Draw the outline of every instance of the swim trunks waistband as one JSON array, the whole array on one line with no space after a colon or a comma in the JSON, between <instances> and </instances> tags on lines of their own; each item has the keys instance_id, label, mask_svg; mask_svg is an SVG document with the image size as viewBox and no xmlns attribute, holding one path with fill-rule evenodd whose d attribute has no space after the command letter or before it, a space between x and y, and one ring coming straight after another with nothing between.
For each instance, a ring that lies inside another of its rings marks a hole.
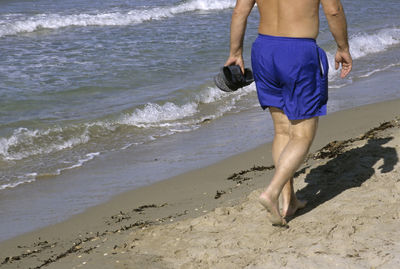
<instances>
[{"instance_id":1,"label":"swim trunks waistband","mask_svg":"<svg viewBox=\"0 0 400 269\"><path fill-rule=\"evenodd\" d=\"M258 36L260 38L269 40L274 41L282 41L307 42L311 42L316 43L316 40L312 38L307 38L293 37L275 36L268 35L262 34L259 33Z\"/></svg>"}]
</instances>

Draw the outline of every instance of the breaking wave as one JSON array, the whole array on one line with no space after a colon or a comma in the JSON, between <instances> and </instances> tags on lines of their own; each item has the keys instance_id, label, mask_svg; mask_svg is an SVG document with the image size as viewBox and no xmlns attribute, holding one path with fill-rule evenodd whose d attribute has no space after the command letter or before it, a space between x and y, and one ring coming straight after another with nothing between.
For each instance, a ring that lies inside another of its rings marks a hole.
<instances>
[{"instance_id":1,"label":"breaking wave","mask_svg":"<svg viewBox=\"0 0 400 269\"><path fill-rule=\"evenodd\" d=\"M366 34L361 34L353 36L350 40L351 53L354 59L357 59L372 53L376 53L384 51L391 46L395 45L400 43L400 29L383 29L377 33L368 35Z\"/></svg>"},{"instance_id":2,"label":"breaking wave","mask_svg":"<svg viewBox=\"0 0 400 269\"><path fill-rule=\"evenodd\" d=\"M187 12L215 10L220 10L234 7L236 1L232 0L192 0L175 6L145 9L138 9L125 12L118 12L94 14L72 14L68 15L58 14L41 14L13 21L12 20L0 21L0 37L8 35L13 35L21 33L28 33L37 31L43 29L55 29L73 26L81 27L92 26L120 26L138 24L152 20L159 20L173 17L179 14Z\"/></svg>"},{"instance_id":3,"label":"breaking wave","mask_svg":"<svg viewBox=\"0 0 400 269\"><path fill-rule=\"evenodd\" d=\"M162 130L156 132L159 136L168 135L181 131L187 131L198 128L203 121L218 118L228 111L232 110L237 102L244 96L254 91L254 85L250 85L234 93L228 94L221 91L215 87L209 87L193 95L188 102L180 105L170 101L163 104L149 103L140 108L135 108L132 112L124 113L115 119L111 120L101 120L80 124L74 124L61 127L54 127L43 130L23 128L15 129L13 133L8 137L4 137L0 138L0 158L7 161L18 161L36 155L48 154L72 148L87 143L94 138L109 136L113 136L118 132L117 128L123 126L129 126L148 129L153 128L158 128ZM201 106L208 104L214 107L204 112Z\"/></svg>"}]
</instances>

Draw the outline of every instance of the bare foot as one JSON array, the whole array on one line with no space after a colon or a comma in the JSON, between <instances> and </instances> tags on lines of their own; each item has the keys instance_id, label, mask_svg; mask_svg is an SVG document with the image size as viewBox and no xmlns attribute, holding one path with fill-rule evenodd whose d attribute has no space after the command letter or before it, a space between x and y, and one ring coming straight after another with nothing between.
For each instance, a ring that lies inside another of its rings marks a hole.
<instances>
[{"instance_id":1,"label":"bare foot","mask_svg":"<svg viewBox=\"0 0 400 269\"><path fill-rule=\"evenodd\" d=\"M282 216L285 217L293 216L299 208L300 209L301 209L305 207L307 203L307 201L305 200L298 200L294 195L294 198L291 198L289 203L283 199L282 204L283 202L282 209Z\"/></svg>"},{"instance_id":2,"label":"bare foot","mask_svg":"<svg viewBox=\"0 0 400 269\"><path fill-rule=\"evenodd\" d=\"M279 209L279 205L278 200L274 201L271 200L268 196L263 193L264 194L261 194L259 198L259 202L266 208L269 214L268 215L269 220L271 221L272 225L279 226L286 226L287 224L280 214Z\"/></svg>"}]
</instances>

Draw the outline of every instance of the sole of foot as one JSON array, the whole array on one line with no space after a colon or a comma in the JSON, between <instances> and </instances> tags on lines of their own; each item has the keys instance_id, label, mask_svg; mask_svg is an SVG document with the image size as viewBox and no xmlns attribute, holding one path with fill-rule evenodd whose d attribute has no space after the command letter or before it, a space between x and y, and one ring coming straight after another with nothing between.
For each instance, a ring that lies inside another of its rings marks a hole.
<instances>
[{"instance_id":1,"label":"sole of foot","mask_svg":"<svg viewBox=\"0 0 400 269\"><path fill-rule=\"evenodd\" d=\"M275 226L286 227L287 225L286 220L285 220L279 215L279 211L278 213L273 213L274 211L274 206L268 199L261 197L259 197L259 203L267 210L268 214L267 213L268 218L274 227Z\"/></svg>"}]
</instances>

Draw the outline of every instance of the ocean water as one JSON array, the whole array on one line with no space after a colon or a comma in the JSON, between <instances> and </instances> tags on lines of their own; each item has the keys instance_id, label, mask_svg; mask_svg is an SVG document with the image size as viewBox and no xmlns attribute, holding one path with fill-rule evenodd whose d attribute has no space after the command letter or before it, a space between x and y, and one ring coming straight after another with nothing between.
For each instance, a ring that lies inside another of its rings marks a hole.
<instances>
[{"instance_id":1,"label":"ocean water","mask_svg":"<svg viewBox=\"0 0 400 269\"><path fill-rule=\"evenodd\" d=\"M272 132L269 116L258 107L254 84L231 94L221 92L213 85L212 78L224 63L229 53L229 26L234 0L114 0L104 1L74 0L5 0L0 2L0 218L0 240L64 219L123 191L150 184L185 171L203 166L271 140ZM340 79L333 67L335 45L322 12L320 34L317 41L326 51L330 62L330 112L399 97L400 67L400 5L397 0L343 0L348 21L351 50L354 60L354 70L346 80ZM249 18L245 41L245 61L250 66L250 47L257 35L258 14L256 8Z\"/></svg>"}]
</instances>

